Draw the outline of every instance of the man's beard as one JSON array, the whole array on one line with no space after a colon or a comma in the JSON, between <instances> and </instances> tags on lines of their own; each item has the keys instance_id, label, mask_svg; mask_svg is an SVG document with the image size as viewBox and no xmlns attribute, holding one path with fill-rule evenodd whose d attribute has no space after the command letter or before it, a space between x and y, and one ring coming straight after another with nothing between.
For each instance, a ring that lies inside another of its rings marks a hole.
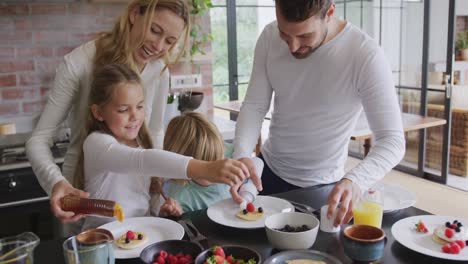
<instances>
[{"instance_id":1,"label":"man's beard","mask_svg":"<svg viewBox=\"0 0 468 264\"><path fill-rule=\"evenodd\" d=\"M300 53L296 52L293 52L292 55L297 59L303 59L308 57L320 47L321 47L327 36L328 30L328 29L325 24L325 32L323 35L323 37L320 43L314 47L306 47L309 49L305 52Z\"/></svg>"}]
</instances>

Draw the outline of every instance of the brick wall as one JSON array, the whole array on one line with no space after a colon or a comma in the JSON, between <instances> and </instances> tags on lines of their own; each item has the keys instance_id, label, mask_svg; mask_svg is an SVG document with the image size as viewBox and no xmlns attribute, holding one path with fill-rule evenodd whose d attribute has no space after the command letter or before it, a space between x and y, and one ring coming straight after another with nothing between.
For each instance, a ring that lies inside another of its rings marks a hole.
<instances>
[{"instance_id":1,"label":"brick wall","mask_svg":"<svg viewBox=\"0 0 468 264\"><path fill-rule=\"evenodd\" d=\"M70 0L66 1L49 2L18 0L20 1L6 1L0 2L0 120L40 114L47 100L49 90L52 88L56 68L62 57L76 47L93 38L96 33L109 30L126 4L101 4ZM198 74L198 68L203 75L203 85L202 90L206 95L204 102L207 111L212 111L212 82L211 61L198 61L199 67L182 67L178 65L172 67L171 74L190 74L186 69ZM205 30L209 30L209 17L203 19L202 23L208 26ZM207 51L211 47L206 47Z\"/></svg>"}]
</instances>

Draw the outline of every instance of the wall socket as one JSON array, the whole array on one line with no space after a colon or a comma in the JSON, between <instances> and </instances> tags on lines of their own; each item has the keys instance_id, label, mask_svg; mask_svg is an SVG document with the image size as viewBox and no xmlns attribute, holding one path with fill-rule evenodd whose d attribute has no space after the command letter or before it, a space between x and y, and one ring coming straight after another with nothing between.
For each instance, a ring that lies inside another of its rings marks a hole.
<instances>
[{"instance_id":1,"label":"wall socket","mask_svg":"<svg viewBox=\"0 0 468 264\"><path fill-rule=\"evenodd\" d=\"M190 75L175 75L171 76L170 80L171 84L171 88L198 88L202 87L202 78L201 74L194 74Z\"/></svg>"}]
</instances>

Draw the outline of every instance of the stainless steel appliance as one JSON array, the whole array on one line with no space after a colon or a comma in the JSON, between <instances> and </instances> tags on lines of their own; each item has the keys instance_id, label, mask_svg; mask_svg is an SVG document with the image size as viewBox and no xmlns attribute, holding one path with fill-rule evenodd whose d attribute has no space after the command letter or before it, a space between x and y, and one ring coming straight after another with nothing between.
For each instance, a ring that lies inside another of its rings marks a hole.
<instances>
[{"instance_id":1,"label":"stainless steel appliance","mask_svg":"<svg viewBox=\"0 0 468 264\"><path fill-rule=\"evenodd\" d=\"M56 221L50 211L49 200L47 195L39 184L35 175L26 156L24 144L31 134L26 133L4 136L0 136L0 216L0 237L13 235L27 231L31 231L37 234L41 237L52 237L55 232L53 222ZM57 142L52 145L51 150L57 164L61 165L68 145L68 141Z\"/></svg>"}]
</instances>

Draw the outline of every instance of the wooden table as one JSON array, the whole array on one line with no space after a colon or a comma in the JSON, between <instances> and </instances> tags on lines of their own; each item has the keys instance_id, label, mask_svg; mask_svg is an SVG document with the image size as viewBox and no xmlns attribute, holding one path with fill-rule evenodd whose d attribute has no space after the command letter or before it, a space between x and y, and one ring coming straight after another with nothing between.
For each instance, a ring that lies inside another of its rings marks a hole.
<instances>
[{"instance_id":1,"label":"wooden table","mask_svg":"<svg viewBox=\"0 0 468 264\"><path fill-rule=\"evenodd\" d=\"M418 130L433 127L445 125L447 120L438 118L430 117L426 117L414 114L402 113L403 128L405 132ZM369 127L367 121L362 115L359 119L353 132L351 136L351 140L364 140L364 155L367 155L370 150L371 146L372 132ZM231 112L232 113L239 113L242 105L242 101L230 101L230 102L215 104L215 108ZM271 107L264 119L270 120L271 118ZM259 140L259 144L261 144L261 140ZM257 145L257 150L259 147Z\"/></svg>"}]
</instances>

